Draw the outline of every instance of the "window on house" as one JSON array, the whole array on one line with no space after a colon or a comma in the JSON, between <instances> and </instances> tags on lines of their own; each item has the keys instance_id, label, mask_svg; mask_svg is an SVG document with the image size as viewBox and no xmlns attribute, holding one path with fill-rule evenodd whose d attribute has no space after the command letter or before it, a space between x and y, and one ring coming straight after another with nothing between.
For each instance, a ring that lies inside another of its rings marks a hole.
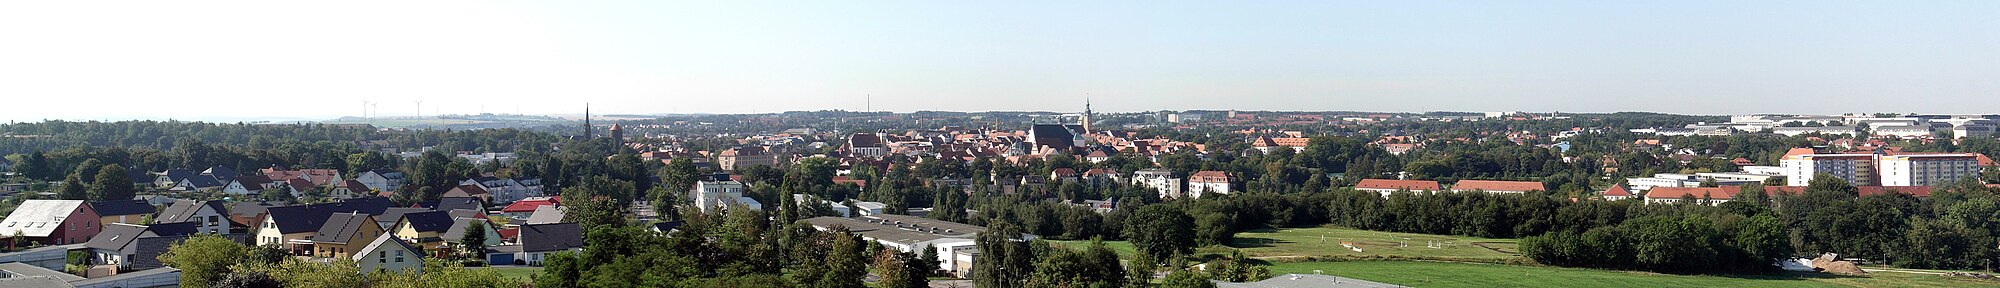
<instances>
[{"instance_id":1,"label":"window on house","mask_svg":"<svg viewBox=\"0 0 2000 288\"><path fill-rule=\"evenodd\" d=\"M386 251L382 251L378 252L378 263L387 263L388 256Z\"/></svg>"},{"instance_id":2,"label":"window on house","mask_svg":"<svg viewBox=\"0 0 2000 288\"><path fill-rule=\"evenodd\" d=\"M404 251L399 250L395 253L396 255L395 262L400 263L404 262Z\"/></svg>"}]
</instances>

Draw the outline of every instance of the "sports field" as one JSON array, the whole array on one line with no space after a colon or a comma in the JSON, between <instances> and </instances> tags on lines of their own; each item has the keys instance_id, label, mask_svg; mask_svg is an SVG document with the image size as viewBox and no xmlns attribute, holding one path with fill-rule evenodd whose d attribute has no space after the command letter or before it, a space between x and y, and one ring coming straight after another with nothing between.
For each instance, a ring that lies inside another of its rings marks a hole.
<instances>
[{"instance_id":1,"label":"sports field","mask_svg":"<svg viewBox=\"0 0 2000 288\"><path fill-rule=\"evenodd\" d=\"M2000 281L1971 279L1907 273L1879 272L1864 276L1843 276L1815 273L1737 276L1680 275L1607 270L1509 265L1403 261L1349 261L1333 262L1276 263L1269 268L1274 275L1319 273L1414 287L1459 287L1480 288L1503 287L2000 287Z\"/></svg>"}]
</instances>

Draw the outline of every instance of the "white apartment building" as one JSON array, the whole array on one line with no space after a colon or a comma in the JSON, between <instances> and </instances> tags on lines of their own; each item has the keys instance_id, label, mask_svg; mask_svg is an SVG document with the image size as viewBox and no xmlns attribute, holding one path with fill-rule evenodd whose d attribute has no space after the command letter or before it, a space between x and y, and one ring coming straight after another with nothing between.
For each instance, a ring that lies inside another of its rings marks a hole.
<instances>
[{"instance_id":1,"label":"white apartment building","mask_svg":"<svg viewBox=\"0 0 2000 288\"><path fill-rule=\"evenodd\" d=\"M704 212L712 212L718 209L725 209L730 205L744 205L752 209L761 209L761 204L753 199L743 196L745 185L737 181L698 181L689 193L698 209Z\"/></svg>"},{"instance_id":2,"label":"white apartment building","mask_svg":"<svg viewBox=\"0 0 2000 288\"><path fill-rule=\"evenodd\" d=\"M1135 171L1131 180L1133 184L1146 186L1156 190L1160 198L1164 199L1181 197L1183 195L1182 186L1182 179L1174 177L1172 171L1161 169L1148 169Z\"/></svg>"},{"instance_id":3,"label":"white apartment building","mask_svg":"<svg viewBox=\"0 0 2000 288\"><path fill-rule=\"evenodd\" d=\"M1856 186L1879 186L1877 179L1878 174L1875 168L1875 155L1871 154L1795 154L1787 156L1780 161L1788 181L1788 186L1806 186L1814 176L1823 173L1829 174L1847 181Z\"/></svg>"},{"instance_id":4,"label":"white apartment building","mask_svg":"<svg viewBox=\"0 0 2000 288\"><path fill-rule=\"evenodd\" d=\"M1951 183L1966 177L1976 177L1980 171L1976 155L1971 154L1920 154L1916 155L1904 155L1882 156L1879 159L1881 170L1881 181L1883 186L1934 186Z\"/></svg>"}]
</instances>

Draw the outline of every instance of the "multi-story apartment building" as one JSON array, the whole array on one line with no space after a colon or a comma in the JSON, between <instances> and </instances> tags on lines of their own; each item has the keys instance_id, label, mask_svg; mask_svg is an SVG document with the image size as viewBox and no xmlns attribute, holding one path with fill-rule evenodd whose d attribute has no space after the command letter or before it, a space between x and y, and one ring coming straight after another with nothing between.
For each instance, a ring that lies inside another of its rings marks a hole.
<instances>
[{"instance_id":1,"label":"multi-story apartment building","mask_svg":"<svg viewBox=\"0 0 2000 288\"><path fill-rule=\"evenodd\" d=\"M1934 186L1952 183L1966 177L1976 177L1980 171L1976 154L1912 154L1908 155L1879 156L1881 186Z\"/></svg>"},{"instance_id":2,"label":"multi-story apartment building","mask_svg":"<svg viewBox=\"0 0 2000 288\"><path fill-rule=\"evenodd\" d=\"M1799 148L1786 155L1780 162L1787 178L1788 186L1806 186L1815 176L1822 173L1831 175L1847 181L1857 186L1880 186L1875 160L1876 154L1813 154L1808 148ZM1797 151L1801 149L1806 151Z\"/></svg>"}]
</instances>

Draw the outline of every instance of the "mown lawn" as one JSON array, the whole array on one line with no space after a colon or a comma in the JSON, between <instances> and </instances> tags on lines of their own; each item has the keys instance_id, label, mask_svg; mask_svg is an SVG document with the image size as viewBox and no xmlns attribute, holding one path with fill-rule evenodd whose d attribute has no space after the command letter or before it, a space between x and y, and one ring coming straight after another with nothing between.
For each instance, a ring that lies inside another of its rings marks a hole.
<instances>
[{"instance_id":1,"label":"mown lawn","mask_svg":"<svg viewBox=\"0 0 2000 288\"><path fill-rule=\"evenodd\" d=\"M505 277L516 279L523 281L530 281L532 275L542 272L543 268L541 267L491 267L489 268L479 268L482 269L490 269L495 271Z\"/></svg>"},{"instance_id":2,"label":"mown lawn","mask_svg":"<svg viewBox=\"0 0 2000 288\"><path fill-rule=\"evenodd\" d=\"M1982 280L1904 273L1879 272L1866 276L1837 276L1829 274L1807 273L1776 275L1725 276L1679 275L1606 270L1485 264L1401 261L1350 261L1334 262L1277 263L1269 268L1274 275L1293 273L1306 274L1319 273L1414 287L1572 287L1595 286L1660 287L2000 287L2000 281Z\"/></svg>"},{"instance_id":3,"label":"mown lawn","mask_svg":"<svg viewBox=\"0 0 2000 288\"><path fill-rule=\"evenodd\" d=\"M1333 227L1251 230L1236 234L1234 242L1230 246L1241 249L1247 256L1261 258L1278 258L1312 256L1384 256L1414 258L1436 258L1501 259L1518 257L1517 240L1373 231ZM1353 248L1341 244L1350 244Z\"/></svg>"}]
</instances>

